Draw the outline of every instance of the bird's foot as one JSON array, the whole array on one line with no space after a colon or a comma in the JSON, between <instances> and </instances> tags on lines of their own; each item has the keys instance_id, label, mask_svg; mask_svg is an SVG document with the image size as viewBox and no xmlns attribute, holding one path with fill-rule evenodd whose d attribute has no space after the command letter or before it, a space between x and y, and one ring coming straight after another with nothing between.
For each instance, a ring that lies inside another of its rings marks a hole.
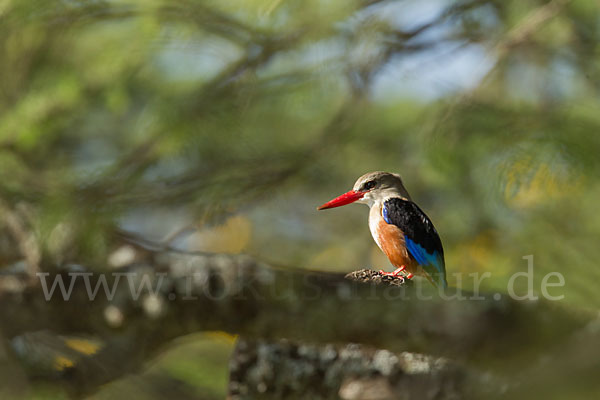
<instances>
[{"instance_id":1,"label":"bird's foot","mask_svg":"<svg viewBox=\"0 0 600 400\"><path fill-rule=\"evenodd\" d=\"M403 275L400 274L407 270L405 266L401 266L392 272L386 272L382 270L379 271L380 274L386 276L399 277L403 279L411 279L414 275L411 273L405 273L407 274Z\"/></svg>"}]
</instances>

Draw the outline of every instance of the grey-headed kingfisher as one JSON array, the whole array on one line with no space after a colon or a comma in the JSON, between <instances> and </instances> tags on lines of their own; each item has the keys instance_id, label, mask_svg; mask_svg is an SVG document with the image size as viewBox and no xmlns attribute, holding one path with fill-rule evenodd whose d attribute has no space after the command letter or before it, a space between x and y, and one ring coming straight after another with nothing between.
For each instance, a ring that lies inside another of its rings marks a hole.
<instances>
[{"instance_id":1,"label":"grey-headed kingfisher","mask_svg":"<svg viewBox=\"0 0 600 400\"><path fill-rule=\"evenodd\" d=\"M383 274L411 279L414 275L424 276L435 286L447 287L443 249L440 238L434 226L428 216L413 202L404 186L400 175L392 173L378 171L365 174L356 181L352 190L318 207L319 210L337 207L356 202L370 206L369 225L372 236L379 247L386 255L396 270L390 273L379 271Z\"/></svg>"}]
</instances>

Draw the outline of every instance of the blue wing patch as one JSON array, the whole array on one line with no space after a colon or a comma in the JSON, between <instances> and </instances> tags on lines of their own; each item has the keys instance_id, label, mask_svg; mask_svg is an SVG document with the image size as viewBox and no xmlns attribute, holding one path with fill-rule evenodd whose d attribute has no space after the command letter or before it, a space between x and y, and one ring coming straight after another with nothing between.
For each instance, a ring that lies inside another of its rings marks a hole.
<instances>
[{"instance_id":1,"label":"blue wing patch","mask_svg":"<svg viewBox=\"0 0 600 400\"><path fill-rule=\"evenodd\" d=\"M405 236L405 240L406 246L410 254L414 257L418 264L424 268L428 273L431 276L435 279L439 277L444 288L447 287L447 283L445 279L443 261L438 252L436 251L432 254L429 253L422 247L409 238ZM432 266L435 270L431 268Z\"/></svg>"},{"instance_id":2,"label":"blue wing patch","mask_svg":"<svg viewBox=\"0 0 600 400\"><path fill-rule=\"evenodd\" d=\"M389 224L393 224L393 223L390 218L389 215L387 207L383 206L385 207L382 207L382 212L384 221Z\"/></svg>"}]
</instances>

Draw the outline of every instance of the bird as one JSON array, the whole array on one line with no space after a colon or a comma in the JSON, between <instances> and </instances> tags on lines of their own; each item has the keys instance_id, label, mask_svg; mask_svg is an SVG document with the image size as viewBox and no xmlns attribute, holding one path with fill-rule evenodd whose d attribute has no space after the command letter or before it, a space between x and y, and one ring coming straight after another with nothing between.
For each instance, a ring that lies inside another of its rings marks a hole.
<instances>
[{"instance_id":1,"label":"bird","mask_svg":"<svg viewBox=\"0 0 600 400\"><path fill-rule=\"evenodd\" d=\"M378 246L386 255L390 261L396 268L393 272L386 272L380 269L380 274L398 277L402 279L410 279L417 275L426 277L435 287L447 287L443 246L438 233L430 219L417 204L413 202L399 174L380 171L374 171L359 177L351 190L316 208L320 210L338 207L353 203L361 203L370 206L369 219L369 227L374 240Z\"/></svg>"}]
</instances>

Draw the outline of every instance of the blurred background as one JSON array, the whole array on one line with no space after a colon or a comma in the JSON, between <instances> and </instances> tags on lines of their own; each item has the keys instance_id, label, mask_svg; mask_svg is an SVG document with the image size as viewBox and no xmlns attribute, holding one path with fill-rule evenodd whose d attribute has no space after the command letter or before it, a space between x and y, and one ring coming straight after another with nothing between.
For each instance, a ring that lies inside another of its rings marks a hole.
<instances>
[{"instance_id":1,"label":"blurred background","mask_svg":"<svg viewBox=\"0 0 600 400\"><path fill-rule=\"evenodd\" d=\"M390 267L370 237L364 205L316 213L316 206L350 189L358 176L377 169L401 173L411 196L433 220L444 242L449 284L468 287L469 281L457 282L453 273L492 272L481 289L505 292L510 275L527 268L523 256L534 255L534 288L538 293L543 275L557 270L565 276L565 288L550 290L568 307L594 310L600 306L599 281L600 235L600 12L597 0L369 0L0 0L0 262L4 269L48 270L71 262L102 270L117 239L123 232L183 250L249 254L272 265L342 272ZM189 398L225 398L228 356L234 339L220 332L179 339L140 374L104 386L93 398L164 399L147 382L179 383ZM40 384L30 398L61 399L68 395L59 387Z\"/></svg>"}]
</instances>

